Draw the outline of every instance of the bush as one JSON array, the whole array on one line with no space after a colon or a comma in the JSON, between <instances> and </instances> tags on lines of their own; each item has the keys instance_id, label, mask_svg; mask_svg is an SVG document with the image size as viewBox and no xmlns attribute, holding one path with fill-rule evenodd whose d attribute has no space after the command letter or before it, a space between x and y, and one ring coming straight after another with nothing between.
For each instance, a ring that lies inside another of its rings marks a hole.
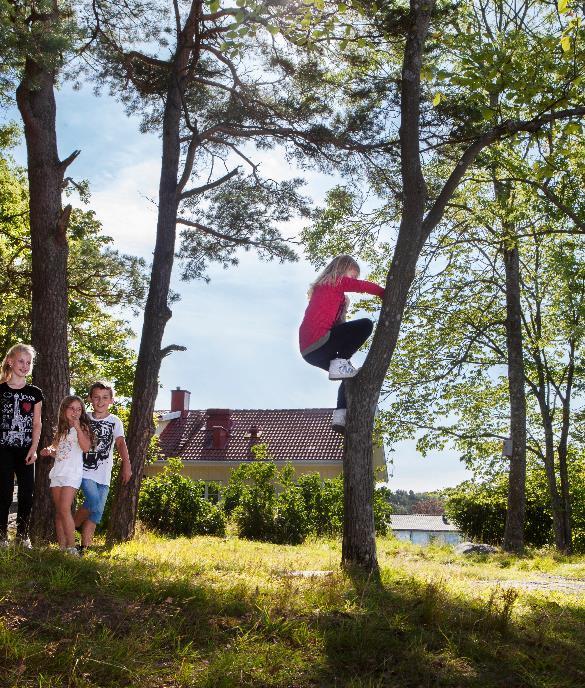
<instances>
[{"instance_id":1,"label":"bush","mask_svg":"<svg viewBox=\"0 0 585 688\"><path fill-rule=\"evenodd\" d=\"M336 536L341 534L343 525L343 480L342 476L323 481L318 474L301 475L295 482L294 468L289 463L280 472L271 460L239 465L232 473L224 495L223 507L227 515L231 515L237 527L239 536L250 539L292 544L299 544L310 534L321 536ZM377 532L384 535L388 532L392 506L386 501L383 491L376 490L374 494L374 514Z\"/></svg>"},{"instance_id":2,"label":"bush","mask_svg":"<svg viewBox=\"0 0 585 688\"><path fill-rule=\"evenodd\" d=\"M226 519L222 508L205 499L204 494L205 483L201 481L196 482L181 475L182 462L178 459L169 459L165 467L160 474L144 480L139 497L139 517L146 526L163 534L174 536L188 536L205 534L214 535L224 535Z\"/></svg>"},{"instance_id":3,"label":"bush","mask_svg":"<svg viewBox=\"0 0 585 688\"><path fill-rule=\"evenodd\" d=\"M447 498L445 509L447 515L470 539L496 545L500 544L503 539L507 507L507 476L503 475L487 483L477 483L473 481L465 481L456 487L446 491ZM528 480L526 492L525 544L540 547L550 542L551 536L552 518L548 509L548 499L539 487Z\"/></svg>"},{"instance_id":4,"label":"bush","mask_svg":"<svg viewBox=\"0 0 585 688\"><path fill-rule=\"evenodd\" d=\"M277 473L275 464L270 462L264 463L256 462L248 464L242 464L232 472L230 483L234 482L230 496L230 509L241 537L256 540L272 541L274 534L275 493L273 482Z\"/></svg>"}]
</instances>

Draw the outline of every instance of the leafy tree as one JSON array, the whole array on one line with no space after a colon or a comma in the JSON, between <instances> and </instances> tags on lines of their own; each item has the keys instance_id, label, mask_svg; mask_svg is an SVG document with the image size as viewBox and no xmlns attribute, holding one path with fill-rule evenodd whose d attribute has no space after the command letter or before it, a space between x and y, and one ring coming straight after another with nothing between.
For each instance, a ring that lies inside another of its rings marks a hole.
<instances>
[{"instance_id":1,"label":"leafy tree","mask_svg":"<svg viewBox=\"0 0 585 688\"><path fill-rule=\"evenodd\" d=\"M62 194L66 170L80 153L75 151L62 160L58 155L56 127L55 83L64 58L79 38L70 3L59 0L1 0L0 5L0 50L3 56L3 65L0 75L0 90L5 97L16 83L16 101L23 121L27 152L27 171L30 203L31 271L31 341L38 353L32 380L44 390L42 445L50 441L52 423L57 414L60 401L70 390L69 359L67 345L67 263L68 251L67 232L72 208L70 204L62 208ZM36 470L35 499L31 523L32 536L44 541L52 535L52 520L46 516L52 509L47 480L48 465L41 463Z\"/></svg>"},{"instance_id":2,"label":"leafy tree","mask_svg":"<svg viewBox=\"0 0 585 688\"><path fill-rule=\"evenodd\" d=\"M359 62L358 69L378 78L376 96L384 106L370 112L383 118L391 144L387 164L371 168L372 191L381 197L383 205L369 215L398 229L387 276L386 290L378 325L365 365L348 386L348 416L345 441L346 491L343 561L376 571L377 565L371 506L371 434L376 402L395 348L421 251L440 222L461 181L492 145L511 138L527 139L556 122L582 117L585 111L579 77L583 60L582 41L583 28L579 17L558 12L546 3L466 3L457 5L411 0L408 7L364 3L354 4L367 21L362 44L367 56ZM367 251L369 240L363 241L363 224L354 225L330 212L313 232L313 247L338 235L341 224L347 232L345 243L361 243ZM476 20L478 16L485 16L489 31ZM498 21L503 7L511 20ZM395 58L400 52L401 70Z\"/></svg>"},{"instance_id":3,"label":"leafy tree","mask_svg":"<svg viewBox=\"0 0 585 688\"><path fill-rule=\"evenodd\" d=\"M290 142L305 155L321 155L324 149L360 148L343 127L336 127L335 108L325 99L315 97L307 85L318 68L313 58L298 62L275 42L274 34L281 30L298 34L294 22L309 11L304 2L237 2L234 6L200 0L119 6L106 0L96 0L94 5L99 41L96 57L101 78L106 79L132 112L142 112L144 129L162 133L162 157L158 204L157 236L134 385L128 442L133 464L133 477L116 498L109 541L132 537L146 445L152 430L152 417L162 358L181 346L161 346L165 327L171 316L169 286L174 262L177 224L183 227L179 252L185 278L204 277L207 263L215 260L226 266L236 263L238 249L254 250L264 259L295 260L295 254L281 235L278 224L308 210L300 191L301 182L296 178L278 183L263 176L245 142L250 141L257 150L271 149L277 142ZM328 153L327 161L330 165L334 153Z\"/></svg>"},{"instance_id":4,"label":"leafy tree","mask_svg":"<svg viewBox=\"0 0 585 688\"><path fill-rule=\"evenodd\" d=\"M506 365L505 312L506 276L499 259L503 249L498 230L499 209L480 189L486 180L479 178L458 197L466 213L453 216L453 226L428 249L447 262L438 274L421 276L418 295L405 319L402 340L390 371L386 391L393 399L386 420L394 437L419 432L419 447L425 452L450 440L462 451L464 460L480 474L489 475L502 469L501 442L506 436L509 413L502 367ZM579 442L576 425L580 407L580 358L583 342L582 238L576 237L569 243L554 232L567 226L567 218L555 218L546 202L539 202L529 185L515 189L511 197L512 206L505 205L507 222L515 222L517 250L522 257L521 320L524 341L524 380L528 395L528 437L529 463L540 465L547 476L551 509L555 524L555 542L560 549L569 549L570 508L570 491L567 468L569 442ZM474 230L469 221L469 211L473 216Z\"/></svg>"},{"instance_id":5,"label":"leafy tree","mask_svg":"<svg viewBox=\"0 0 585 688\"><path fill-rule=\"evenodd\" d=\"M137 309L143 301L145 288L144 265L143 260L120 254L111 247L113 240L104 234L101 225L92 211L73 209L70 217L68 269L69 294L68 313L68 349L71 357L72 385L81 395L85 394L94 380L99 377L111 378L121 396L130 396L135 355L129 341L133 334L124 320L109 313L110 309ZM0 296L2 303L0 314L0 350L5 351L16 341L29 341L31 336L31 249L28 213L28 192L24 171L13 165L6 158L0 157L0 221L2 228L0 239L0 258L4 266L0 281ZM54 426L55 418L50 418L50 426Z\"/></svg>"}]
</instances>

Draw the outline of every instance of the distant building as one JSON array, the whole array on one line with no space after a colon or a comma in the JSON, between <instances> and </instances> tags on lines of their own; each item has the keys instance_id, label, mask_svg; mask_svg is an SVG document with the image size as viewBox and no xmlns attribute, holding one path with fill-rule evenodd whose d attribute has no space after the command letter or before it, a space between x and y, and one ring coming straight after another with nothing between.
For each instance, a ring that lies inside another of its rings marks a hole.
<instances>
[{"instance_id":1,"label":"distant building","mask_svg":"<svg viewBox=\"0 0 585 688\"><path fill-rule=\"evenodd\" d=\"M464 540L463 535L457 527L449 522L445 516L440 516L417 514L410 514L406 515L391 515L391 528L396 538L405 541L409 541L414 544L425 545L433 542L456 545Z\"/></svg>"},{"instance_id":2,"label":"distant building","mask_svg":"<svg viewBox=\"0 0 585 688\"><path fill-rule=\"evenodd\" d=\"M145 475L154 475L162 470L167 458L178 457L183 461L183 474L195 480L213 481L226 484L233 469L239 465L257 460L251 448L258 444L265 444L271 458L280 468L290 461L298 474L318 472L323 480L342 474L343 437L331 429L332 409L251 409L241 410L221 409L191 410L189 406L190 392L178 388L171 391L171 411L157 411L158 424L156 432L163 458L145 468ZM379 481L387 481L387 475L384 451L382 446L374 448L373 456L374 468L379 470L377 477Z\"/></svg>"}]
</instances>

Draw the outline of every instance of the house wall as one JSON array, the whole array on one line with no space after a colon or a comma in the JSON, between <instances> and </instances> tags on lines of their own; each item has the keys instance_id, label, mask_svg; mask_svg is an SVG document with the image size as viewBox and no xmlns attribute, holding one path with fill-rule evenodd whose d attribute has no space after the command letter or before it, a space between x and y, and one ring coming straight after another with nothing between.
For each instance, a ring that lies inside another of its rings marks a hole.
<instances>
[{"instance_id":1,"label":"house wall","mask_svg":"<svg viewBox=\"0 0 585 688\"><path fill-rule=\"evenodd\" d=\"M459 544L463 539L462 533L454 531L429 531L407 530L393 531L394 536L399 540L408 541L418 545L427 545L433 542L454 545Z\"/></svg>"},{"instance_id":2,"label":"house wall","mask_svg":"<svg viewBox=\"0 0 585 688\"><path fill-rule=\"evenodd\" d=\"M227 484L232 470L239 464L237 463L223 464L210 462L206 463L197 462L192 463L184 462L183 465L182 474L194 480L212 481ZM293 464L297 475L315 473L319 473L322 479L328 479L336 477L342 473L342 461L333 463L321 464L314 462L307 464ZM156 475L161 472L165 464L164 462L157 462L146 467L144 472L147 477ZM284 467L284 463L276 462L279 468Z\"/></svg>"}]
</instances>

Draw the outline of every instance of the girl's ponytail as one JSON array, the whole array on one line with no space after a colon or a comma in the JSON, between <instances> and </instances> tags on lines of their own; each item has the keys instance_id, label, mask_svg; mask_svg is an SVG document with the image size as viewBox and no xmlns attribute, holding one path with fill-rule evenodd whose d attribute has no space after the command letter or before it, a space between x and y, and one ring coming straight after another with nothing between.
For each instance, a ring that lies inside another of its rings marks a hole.
<instances>
[{"instance_id":1,"label":"girl's ponytail","mask_svg":"<svg viewBox=\"0 0 585 688\"><path fill-rule=\"evenodd\" d=\"M30 355L33 362L36 355L35 349L29 345L21 343L17 343L9 349L4 358L0 367L0 384L9 381L12 376L12 368L9 362L9 360L19 353L25 353Z\"/></svg>"}]
</instances>

